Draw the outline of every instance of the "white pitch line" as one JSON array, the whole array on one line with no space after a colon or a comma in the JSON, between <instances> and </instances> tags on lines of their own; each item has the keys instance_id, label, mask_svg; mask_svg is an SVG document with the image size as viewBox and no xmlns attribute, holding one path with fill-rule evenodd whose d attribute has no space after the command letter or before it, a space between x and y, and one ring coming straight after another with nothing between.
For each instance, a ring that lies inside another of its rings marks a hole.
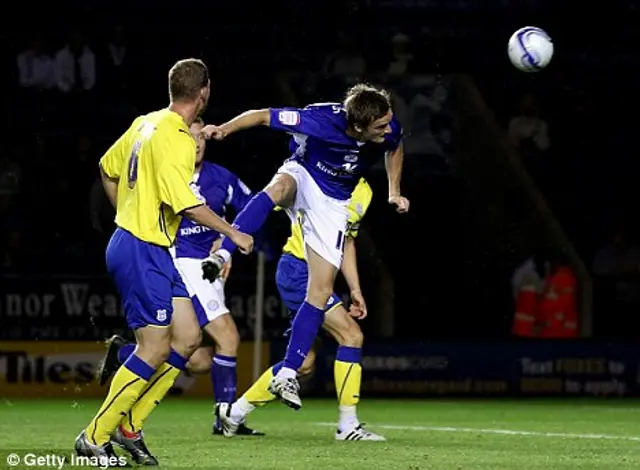
<instances>
[{"instance_id":1,"label":"white pitch line","mask_svg":"<svg viewBox=\"0 0 640 470\"><path fill-rule=\"evenodd\" d=\"M371 425L372 428L376 428L392 430L423 431L448 432L475 433L523 436L556 437L578 439L597 439L620 440L633 441L640 442L640 437L630 436L623 436L603 434L581 434L571 433L549 432L528 431L497 429L471 428L461 427L418 426L385 425ZM314 425L335 427L337 423L322 422L318 422Z\"/></svg>"}]
</instances>

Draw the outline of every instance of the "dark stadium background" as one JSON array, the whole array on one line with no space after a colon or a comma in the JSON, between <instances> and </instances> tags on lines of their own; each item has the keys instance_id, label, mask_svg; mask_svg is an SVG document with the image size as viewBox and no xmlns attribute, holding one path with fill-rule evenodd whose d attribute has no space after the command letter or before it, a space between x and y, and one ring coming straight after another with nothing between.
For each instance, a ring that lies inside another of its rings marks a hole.
<instances>
[{"instance_id":1,"label":"dark stadium background","mask_svg":"<svg viewBox=\"0 0 640 470\"><path fill-rule=\"evenodd\" d=\"M566 381L583 383L578 393L634 395L639 392L638 296L621 296L619 290L638 291L640 275L601 279L592 272L594 257L609 242L613 230L623 226L634 236L638 211L637 84L638 1L580 4L579 16L568 2L488 0L424 1L287 1L279 2L183 2L161 5L154 2L67 2L67 6L17 6L15 17L0 32L2 103L0 110L0 396L43 394L47 396L101 396L89 379L104 337L127 330L104 265L104 248L111 232L113 215L96 189L99 157L137 115L167 106L167 70L178 58L201 57L212 70L212 98L204 120L217 124L249 108L339 100L347 85L345 78L324 73L323 66L347 36L367 64L362 79L387 86L409 106L416 152L408 150L402 186L412 205L409 217L400 217L386 204L386 181L382 166L368 173L375 197L365 221L358 254L370 316L362 325L366 335L364 388L383 396L576 394ZM511 278L515 269L541 247L564 250L568 242L587 271L580 279L581 337L573 340L516 339L510 334L514 311ZM96 82L90 90L21 88L16 58L38 38L52 57L76 32L81 32L96 59ZM207 157L235 171L251 188L260 189L287 155L285 135L258 129L208 146ZM507 142L507 126L525 92L534 94L549 126L551 147L533 168ZM536 74L519 73L507 60L507 39L516 29L529 25L543 27L554 39L555 55L548 69ZM265 341L277 356L286 319L272 281L275 265L289 222L276 214L271 219L265 283ZM229 303L245 341L253 340L256 258L237 255L228 287ZM413 58L403 73L388 74L393 37L407 36ZM309 393L331 394L322 377L330 373L334 345L328 340ZM127 50L122 67L110 64L108 46L117 26L124 30ZM251 344L240 357L246 385L251 369ZM524 367L525 358L543 364L538 370Z\"/></svg>"}]
</instances>

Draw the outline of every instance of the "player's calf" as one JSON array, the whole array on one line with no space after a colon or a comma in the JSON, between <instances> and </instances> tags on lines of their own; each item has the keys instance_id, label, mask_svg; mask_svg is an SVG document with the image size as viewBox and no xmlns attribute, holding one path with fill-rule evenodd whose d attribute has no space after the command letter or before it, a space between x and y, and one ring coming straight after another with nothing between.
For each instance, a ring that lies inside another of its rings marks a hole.
<instances>
[{"instance_id":1,"label":"player's calf","mask_svg":"<svg viewBox=\"0 0 640 470\"><path fill-rule=\"evenodd\" d=\"M272 180L263 191L256 194L236 217L233 224L240 231L249 234L254 234L260 230L276 205L283 207L289 207L294 199L297 186L296 181L292 176L279 172ZM221 273L224 265L231 257L237 247L229 237L225 237L218 251L202 262L203 278L213 282Z\"/></svg>"},{"instance_id":2,"label":"player's calf","mask_svg":"<svg viewBox=\"0 0 640 470\"><path fill-rule=\"evenodd\" d=\"M362 371L361 362L362 354L363 334L357 322L349 314L342 305L327 312L325 316L324 329L334 337L339 345L334 363L334 377L339 407L339 420L336 440L383 440L385 439L364 429L360 423L357 414L357 406L359 402Z\"/></svg>"}]
</instances>

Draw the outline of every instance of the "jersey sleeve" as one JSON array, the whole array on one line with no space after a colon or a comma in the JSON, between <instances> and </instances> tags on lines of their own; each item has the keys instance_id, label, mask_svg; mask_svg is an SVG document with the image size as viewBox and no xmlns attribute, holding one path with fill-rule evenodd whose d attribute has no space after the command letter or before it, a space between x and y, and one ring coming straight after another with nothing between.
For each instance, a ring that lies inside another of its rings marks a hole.
<instances>
[{"instance_id":1,"label":"jersey sleeve","mask_svg":"<svg viewBox=\"0 0 640 470\"><path fill-rule=\"evenodd\" d=\"M105 174L110 178L115 179L119 179L126 160L132 150L130 147L129 138L130 134L134 131L141 121L141 118L137 118L130 127L107 151L102 157L99 162L99 164Z\"/></svg>"},{"instance_id":2,"label":"jersey sleeve","mask_svg":"<svg viewBox=\"0 0 640 470\"><path fill-rule=\"evenodd\" d=\"M236 212L240 212L244 208L254 195L252 191L234 174L230 173L230 176L228 184L226 204L232 207Z\"/></svg>"},{"instance_id":3,"label":"jersey sleeve","mask_svg":"<svg viewBox=\"0 0 640 470\"><path fill-rule=\"evenodd\" d=\"M350 206L347 228L347 236L354 238L358 236L361 221L369 208L372 198L372 190L368 186L354 196L350 202L351 208Z\"/></svg>"},{"instance_id":4,"label":"jersey sleeve","mask_svg":"<svg viewBox=\"0 0 640 470\"><path fill-rule=\"evenodd\" d=\"M159 155L155 158L162 158L159 162L158 181L160 198L162 202L170 206L177 215L186 209L198 206L203 204L194 194L189 185L193 178L195 162L195 149L190 146L188 142L181 141L177 139L154 142L154 150Z\"/></svg>"},{"instance_id":5,"label":"jersey sleeve","mask_svg":"<svg viewBox=\"0 0 640 470\"><path fill-rule=\"evenodd\" d=\"M302 134L310 137L321 138L326 134L328 128L327 124L329 120L327 115L327 111L323 108L270 108L270 127L274 129L292 133Z\"/></svg>"}]
</instances>

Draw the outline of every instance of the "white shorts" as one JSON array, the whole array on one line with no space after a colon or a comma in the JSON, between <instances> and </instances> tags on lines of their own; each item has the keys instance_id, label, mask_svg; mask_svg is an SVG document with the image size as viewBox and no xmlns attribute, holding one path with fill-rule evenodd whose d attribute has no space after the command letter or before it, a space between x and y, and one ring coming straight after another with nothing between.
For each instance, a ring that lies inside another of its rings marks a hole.
<instances>
[{"instance_id":1,"label":"white shorts","mask_svg":"<svg viewBox=\"0 0 640 470\"><path fill-rule=\"evenodd\" d=\"M225 303L224 286L222 281L218 279L212 283L202 278L202 260L190 258L174 258L174 263L184 283L191 298L198 321L201 327L203 327L210 322L223 315L230 312Z\"/></svg>"},{"instance_id":2,"label":"white shorts","mask_svg":"<svg viewBox=\"0 0 640 470\"><path fill-rule=\"evenodd\" d=\"M349 201L332 198L324 194L318 185L304 167L296 161L288 161L279 168L278 173L288 174L296 180L297 186L296 196L293 206L286 210L293 223L297 223L297 215L301 213L302 229L305 244L309 246L324 259L339 269L341 265L348 218L347 208Z\"/></svg>"}]
</instances>

